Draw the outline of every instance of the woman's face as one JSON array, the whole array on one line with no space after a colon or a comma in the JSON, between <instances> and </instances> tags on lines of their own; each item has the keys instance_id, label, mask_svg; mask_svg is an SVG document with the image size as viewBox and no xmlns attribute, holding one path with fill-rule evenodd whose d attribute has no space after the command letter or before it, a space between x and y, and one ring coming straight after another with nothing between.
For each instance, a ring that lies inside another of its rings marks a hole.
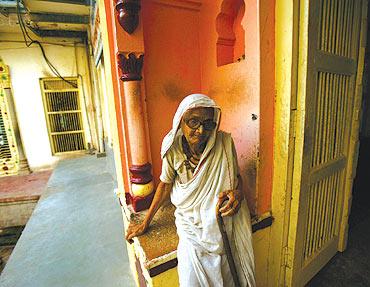
<instances>
[{"instance_id":1,"label":"woman's face","mask_svg":"<svg viewBox=\"0 0 370 287\"><path fill-rule=\"evenodd\" d=\"M198 146L206 142L210 136L214 128L216 128L216 124L214 121L214 108L207 108L201 107L199 108L194 108L187 111L183 116L181 123L181 128L184 135L187 141L191 145L196 145Z\"/></svg>"}]
</instances>

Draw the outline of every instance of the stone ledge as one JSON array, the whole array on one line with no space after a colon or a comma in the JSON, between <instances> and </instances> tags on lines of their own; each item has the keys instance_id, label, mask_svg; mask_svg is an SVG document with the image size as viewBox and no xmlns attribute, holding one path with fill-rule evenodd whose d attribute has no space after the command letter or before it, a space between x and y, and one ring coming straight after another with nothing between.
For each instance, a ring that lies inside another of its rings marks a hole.
<instances>
[{"instance_id":1,"label":"stone ledge","mask_svg":"<svg viewBox=\"0 0 370 287\"><path fill-rule=\"evenodd\" d=\"M150 225L148 232L136 238L135 236L133 246L137 259L139 260L142 267L143 276L152 278L170 269L177 267L177 252L178 238L176 230L174 213L175 207L169 203L164 207L163 207L158 211ZM125 204L125 196L119 193L119 197L122 207L123 214L126 228L128 225L129 221L140 223L144 218L147 211L136 213L130 207ZM252 232L254 233L272 225L274 219L269 211L268 213L252 218Z\"/></svg>"},{"instance_id":2,"label":"stone ledge","mask_svg":"<svg viewBox=\"0 0 370 287\"><path fill-rule=\"evenodd\" d=\"M40 195L32 195L26 196L28 195L25 195L21 196L17 196L5 198L0 198L0 204L13 203L17 203L22 204L23 202L34 201L38 201L40 197Z\"/></svg>"},{"instance_id":3,"label":"stone ledge","mask_svg":"<svg viewBox=\"0 0 370 287\"><path fill-rule=\"evenodd\" d=\"M152 221L147 232L140 236L134 238L134 246L136 255L142 263L143 267L148 270L176 258L176 251L178 243L178 238L176 230L174 213L175 207L169 203L168 204L159 209ZM144 218L146 214L146 210L141 212L135 213L131 208L124 203L124 197L120 196L121 203L124 217L125 225L127 226L129 222L141 222Z\"/></svg>"}]
</instances>

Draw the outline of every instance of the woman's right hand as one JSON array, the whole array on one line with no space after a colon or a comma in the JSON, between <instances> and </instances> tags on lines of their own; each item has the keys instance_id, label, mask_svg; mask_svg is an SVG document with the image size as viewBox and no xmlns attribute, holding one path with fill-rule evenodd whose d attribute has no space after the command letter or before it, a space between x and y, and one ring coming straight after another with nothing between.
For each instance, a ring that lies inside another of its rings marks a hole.
<instances>
[{"instance_id":1,"label":"woman's right hand","mask_svg":"<svg viewBox=\"0 0 370 287\"><path fill-rule=\"evenodd\" d=\"M126 234L126 239L129 243L133 242L132 238L143 234L146 232L152 219L160 206L167 200L170 198L170 193L172 189L172 183L165 183L161 181L159 183L152 202L150 207L142 223L137 224L131 222L128 227Z\"/></svg>"},{"instance_id":2,"label":"woman's right hand","mask_svg":"<svg viewBox=\"0 0 370 287\"><path fill-rule=\"evenodd\" d=\"M148 227L148 225L144 222L143 222L139 224L131 222L127 230L126 236L126 240L130 243L134 242L133 241L132 238L143 234L147 231Z\"/></svg>"}]
</instances>

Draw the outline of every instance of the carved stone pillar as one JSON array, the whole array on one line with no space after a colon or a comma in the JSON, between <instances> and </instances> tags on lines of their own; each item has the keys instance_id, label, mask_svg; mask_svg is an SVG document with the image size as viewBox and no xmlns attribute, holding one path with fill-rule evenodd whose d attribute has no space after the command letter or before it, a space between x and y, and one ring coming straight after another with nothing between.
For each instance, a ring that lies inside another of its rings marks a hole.
<instances>
[{"instance_id":1,"label":"carved stone pillar","mask_svg":"<svg viewBox=\"0 0 370 287\"><path fill-rule=\"evenodd\" d=\"M153 177L151 171L151 165L148 154L146 128L143 103L141 97L141 72L143 64L144 54L138 56L133 53L118 53L118 65L122 73L120 78L123 82L123 94L126 113L126 120L128 135L128 145L130 156L130 164L129 168L130 172L131 192L127 199L131 203L134 210L138 211L149 208L151 202L154 194L153 191L154 190Z\"/></svg>"}]
</instances>

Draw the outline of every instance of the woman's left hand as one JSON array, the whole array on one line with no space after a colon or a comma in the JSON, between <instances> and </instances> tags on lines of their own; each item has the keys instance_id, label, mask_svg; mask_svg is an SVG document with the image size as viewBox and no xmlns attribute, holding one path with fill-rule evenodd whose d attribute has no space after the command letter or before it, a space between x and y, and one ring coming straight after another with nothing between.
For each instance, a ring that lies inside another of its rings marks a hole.
<instances>
[{"instance_id":1,"label":"woman's left hand","mask_svg":"<svg viewBox=\"0 0 370 287\"><path fill-rule=\"evenodd\" d=\"M227 204L220 208L219 211L223 217L226 216L231 216L237 213L240 207L241 203L241 202L244 198L242 191L238 190L226 190L228 191L221 192L218 196L219 199L217 205L219 206L226 200L224 199L228 199L228 200Z\"/></svg>"}]
</instances>

